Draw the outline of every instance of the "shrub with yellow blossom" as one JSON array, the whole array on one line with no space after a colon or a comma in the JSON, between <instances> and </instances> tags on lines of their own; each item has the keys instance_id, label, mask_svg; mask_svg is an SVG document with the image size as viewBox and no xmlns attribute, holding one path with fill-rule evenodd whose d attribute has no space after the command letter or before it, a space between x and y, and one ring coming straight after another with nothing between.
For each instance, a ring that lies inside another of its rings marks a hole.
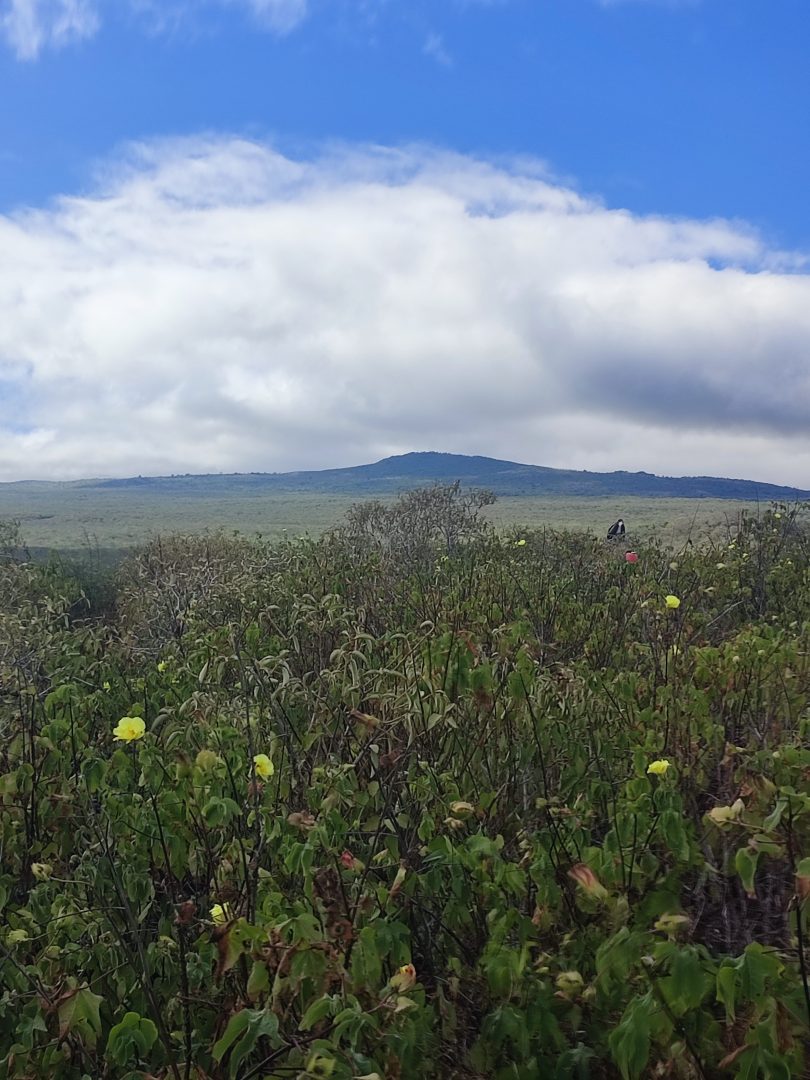
<instances>
[{"instance_id":1,"label":"shrub with yellow blossom","mask_svg":"<svg viewBox=\"0 0 810 1080\"><path fill-rule=\"evenodd\" d=\"M273 776L275 771L274 765L270 757L263 753L255 754L253 759L255 772L258 777L263 780L267 780Z\"/></svg>"},{"instance_id":2,"label":"shrub with yellow blossom","mask_svg":"<svg viewBox=\"0 0 810 1080\"><path fill-rule=\"evenodd\" d=\"M6 619L0 587L0 839L2 843L0 983L13 996L0 1024L0 1072L10 1080L78 1073L121 1080L136 1075L257 1076L432 1080L453 1070L468 1076L624 1076L628 1080L682 1074L803 1076L807 1070L805 999L795 944L810 914L810 839L806 534L785 537L748 561L723 548L680 550L674 570L663 547L646 543L630 574L621 555L586 538L513 531L483 544L438 540L412 561L412 518L401 545L378 544L374 517L368 534L268 546L206 538L193 557L179 541L176 569L156 547L153 575L133 574L120 625L47 619L20 649L21 619ZM195 599L176 638L175 581ZM683 590L688 634L660 589ZM152 582L156 601L139 614ZM0 586L11 571L0 558Z\"/></svg>"},{"instance_id":3,"label":"shrub with yellow blossom","mask_svg":"<svg viewBox=\"0 0 810 1080\"><path fill-rule=\"evenodd\" d=\"M401 993L406 992L415 985L417 977L416 969L413 964L407 964L400 967L396 974L390 978L390 984L393 989Z\"/></svg>"},{"instance_id":4,"label":"shrub with yellow blossom","mask_svg":"<svg viewBox=\"0 0 810 1080\"><path fill-rule=\"evenodd\" d=\"M222 904L216 903L210 908L210 916L215 925L223 925L232 919L231 906L227 903Z\"/></svg>"},{"instance_id":5,"label":"shrub with yellow blossom","mask_svg":"<svg viewBox=\"0 0 810 1080\"><path fill-rule=\"evenodd\" d=\"M670 767L670 762L666 759L657 759L650 763L647 769L648 774L656 776L664 776Z\"/></svg>"},{"instance_id":6,"label":"shrub with yellow blossom","mask_svg":"<svg viewBox=\"0 0 810 1080\"><path fill-rule=\"evenodd\" d=\"M118 723L113 732L116 739L127 742L131 742L140 739L144 736L146 728L144 720L140 717L124 716Z\"/></svg>"}]
</instances>

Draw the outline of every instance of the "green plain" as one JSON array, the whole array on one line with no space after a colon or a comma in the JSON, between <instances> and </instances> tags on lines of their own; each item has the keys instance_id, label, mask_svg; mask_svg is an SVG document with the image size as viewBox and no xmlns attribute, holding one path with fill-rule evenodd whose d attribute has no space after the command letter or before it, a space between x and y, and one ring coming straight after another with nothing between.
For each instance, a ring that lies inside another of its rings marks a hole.
<instances>
[{"instance_id":1,"label":"green plain","mask_svg":"<svg viewBox=\"0 0 810 1080\"><path fill-rule=\"evenodd\" d=\"M338 522L353 503L359 501L357 495L308 493L247 493L243 490L228 494L205 495L198 492L168 495L134 489L87 487L80 484L23 483L0 485L0 519L19 519L24 540L30 547L71 551L89 547L119 551L136 546L154 535L172 532L194 533L222 529L248 535L317 535ZM612 497L510 496L500 498L487 513L498 527L543 527L581 529L601 535L618 516L624 517L630 539L642 539L654 530L662 541L677 545L689 538L722 538L744 508L756 515L757 503L717 499L654 498L634 496Z\"/></svg>"}]
</instances>

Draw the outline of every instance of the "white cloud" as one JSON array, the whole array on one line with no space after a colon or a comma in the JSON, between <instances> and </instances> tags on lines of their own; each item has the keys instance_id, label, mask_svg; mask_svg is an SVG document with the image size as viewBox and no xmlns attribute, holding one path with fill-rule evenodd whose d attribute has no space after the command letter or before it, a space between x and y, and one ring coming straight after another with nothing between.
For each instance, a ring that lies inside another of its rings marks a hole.
<instances>
[{"instance_id":1,"label":"white cloud","mask_svg":"<svg viewBox=\"0 0 810 1080\"><path fill-rule=\"evenodd\" d=\"M291 160L264 145L226 137L150 143L113 162L95 194L63 199L51 207L0 218L0 478L109 475L182 471L281 469L350 464L413 448L485 453L549 465L731 475L806 485L810 469L810 363L810 276L747 229L724 221L671 220L614 211L550 180L536 163L494 164L430 149L326 148L313 160Z\"/></svg>"},{"instance_id":2,"label":"white cloud","mask_svg":"<svg viewBox=\"0 0 810 1080\"><path fill-rule=\"evenodd\" d=\"M244 10L259 27L278 34L289 33L305 19L308 13L308 0L0 0L0 34L20 60L34 60L47 48L57 49L94 36L102 25L102 17L120 5L147 19L149 27L160 32L173 27L183 20L199 16L205 8L228 7Z\"/></svg>"},{"instance_id":3,"label":"white cloud","mask_svg":"<svg viewBox=\"0 0 810 1080\"><path fill-rule=\"evenodd\" d=\"M633 5L640 6L653 6L673 9L698 7L702 2L702 0L597 0L600 6L611 8L609 7L629 6Z\"/></svg>"},{"instance_id":4,"label":"white cloud","mask_svg":"<svg viewBox=\"0 0 810 1080\"><path fill-rule=\"evenodd\" d=\"M191 25L215 8L241 10L260 28L279 35L286 35L303 23L311 13L311 0L0 0L0 38L4 38L20 60L34 60L46 48L57 49L94 36L109 15L123 11L134 13L136 20L153 32L162 33L175 30L182 25ZM593 0L600 6L608 8L634 4L676 8L697 6L702 0ZM423 52L444 66L452 66L453 59L440 34L431 31L425 38ZM350 0L351 10L359 17L370 18L386 0ZM512 0L455 0L463 7L498 7L508 5Z\"/></svg>"},{"instance_id":5,"label":"white cloud","mask_svg":"<svg viewBox=\"0 0 810 1080\"><path fill-rule=\"evenodd\" d=\"M94 36L99 24L98 14L94 0L4 0L0 0L0 32L20 59L34 59L44 47L58 48Z\"/></svg>"},{"instance_id":6,"label":"white cloud","mask_svg":"<svg viewBox=\"0 0 810 1080\"><path fill-rule=\"evenodd\" d=\"M426 37L423 46L423 53L434 60L439 64L446 67L451 67L453 64L453 59L446 47L442 35L435 32L429 32Z\"/></svg>"},{"instance_id":7,"label":"white cloud","mask_svg":"<svg viewBox=\"0 0 810 1080\"><path fill-rule=\"evenodd\" d=\"M248 7L257 20L271 29L280 33L287 33L304 20L308 12L308 0L229 0L227 2L241 4Z\"/></svg>"}]
</instances>

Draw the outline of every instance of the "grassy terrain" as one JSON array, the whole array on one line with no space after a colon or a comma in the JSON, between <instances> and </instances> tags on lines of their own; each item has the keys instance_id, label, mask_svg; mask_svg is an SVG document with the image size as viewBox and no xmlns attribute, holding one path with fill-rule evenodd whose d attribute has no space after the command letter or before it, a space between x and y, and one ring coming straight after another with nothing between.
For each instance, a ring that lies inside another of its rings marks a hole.
<instances>
[{"instance_id":1,"label":"grassy terrain","mask_svg":"<svg viewBox=\"0 0 810 1080\"><path fill-rule=\"evenodd\" d=\"M689 538L722 540L736 530L742 513L755 517L766 508L757 503L715 499L656 498L632 496L619 499L611 497L568 498L502 497L487 511L487 517L500 527L523 526L532 528L577 529L602 537L617 517L623 517L628 531L628 539L635 543L654 535L667 545L679 546Z\"/></svg>"},{"instance_id":2,"label":"grassy terrain","mask_svg":"<svg viewBox=\"0 0 810 1080\"><path fill-rule=\"evenodd\" d=\"M270 494L242 490L208 496L196 492L175 494L170 498L135 488L86 488L79 485L37 484L0 485L0 518L19 518L23 536L31 547L77 550L91 543L103 549L128 549L159 533L179 531L193 533L220 528L270 537L307 533L316 536L339 521L357 497L352 495L296 493ZM683 499L639 497L597 497L522 496L499 498L489 515L497 524L580 529L602 535L617 517L623 516L634 539L654 531L669 543L678 544L689 535L725 535L728 521L734 523L741 508L756 514L758 504L716 499Z\"/></svg>"},{"instance_id":3,"label":"grassy terrain","mask_svg":"<svg viewBox=\"0 0 810 1080\"><path fill-rule=\"evenodd\" d=\"M62 549L78 549L90 542L106 549L127 549L139 544L158 533L179 531L193 533L222 528L252 535L279 536L286 531L294 535L303 532L318 534L340 519L354 500L349 496L300 494L262 495L240 493L207 497L196 494L167 498L129 488L84 488L78 485L44 484L0 485L0 518L20 519L23 534L30 546Z\"/></svg>"},{"instance_id":4,"label":"grassy terrain","mask_svg":"<svg viewBox=\"0 0 810 1080\"><path fill-rule=\"evenodd\" d=\"M637 557L580 533L497 534L482 523L475 500L436 491L416 493L386 508L357 507L336 536L271 543L224 536L162 538L126 561L115 578L116 595L89 594L58 565L22 564L0 553L0 1080L649 1080L788 1080L808 1075L810 1034L810 530L798 513L777 510L743 522L721 546L693 545L677 555L653 540L637 544Z\"/></svg>"}]
</instances>

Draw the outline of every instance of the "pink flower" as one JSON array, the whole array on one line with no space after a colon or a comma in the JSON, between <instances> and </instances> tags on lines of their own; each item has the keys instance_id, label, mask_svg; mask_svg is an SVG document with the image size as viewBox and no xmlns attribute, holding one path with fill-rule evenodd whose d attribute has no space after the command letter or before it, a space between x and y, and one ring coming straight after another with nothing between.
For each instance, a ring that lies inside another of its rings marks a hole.
<instances>
[{"instance_id":1,"label":"pink flower","mask_svg":"<svg viewBox=\"0 0 810 1080\"><path fill-rule=\"evenodd\" d=\"M340 861L345 868L350 869L354 867L355 860L353 854L348 850L344 850L340 857Z\"/></svg>"},{"instance_id":2,"label":"pink flower","mask_svg":"<svg viewBox=\"0 0 810 1080\"><path fill-rule=\"evenodd\" d=\"M638 561L638 557L637 553L631 551L625 552L625 561L629 563L635 563Z\"/></svg>"}]
</instances>

